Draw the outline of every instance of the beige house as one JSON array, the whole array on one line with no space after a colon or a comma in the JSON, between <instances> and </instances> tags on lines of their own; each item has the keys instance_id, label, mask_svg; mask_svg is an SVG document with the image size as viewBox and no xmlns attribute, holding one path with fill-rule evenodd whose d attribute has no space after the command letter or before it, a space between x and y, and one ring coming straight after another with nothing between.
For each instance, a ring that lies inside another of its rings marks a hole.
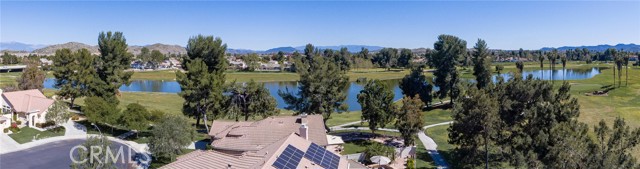
<instances>
[{"instance_id":1,"label":"beige house","mask_svg":"<svg viewBox=\"0 0 640 169\"><path fill-rule=\"evenodd\" d=\"M18 120L23 122L21 124L31 127L35 127L37 123L42 123L46 122L45 116L49 107L53 104L54 100L46 98L43 93L36 89L31 89L33 90L29 90L10 92L4 92L0 91L2 98L0 102L2 109L2 117L0 117L0 122L2 125L3 129L10 126L13 114L17 114Z\"/></svg>"},{"instance_id":2,"label":"beige house","mask_svg":"<svg viewBox=\"0 0 640 169\"><path fill-rule=\"evenodd\" d=\"M271 169L303 168L326 169L350 168L349 160L338 153L326 148L332 143L336 144L335 136L327 136L324 124L321 115L304 115L300 116L282 116L270 117L259 121L247 122L214 121L209 134L212 138L212 150L198 150L179 157L173 162L161 168L241 168L252 169L256 168Z\"/></svg>"}]
</instances>

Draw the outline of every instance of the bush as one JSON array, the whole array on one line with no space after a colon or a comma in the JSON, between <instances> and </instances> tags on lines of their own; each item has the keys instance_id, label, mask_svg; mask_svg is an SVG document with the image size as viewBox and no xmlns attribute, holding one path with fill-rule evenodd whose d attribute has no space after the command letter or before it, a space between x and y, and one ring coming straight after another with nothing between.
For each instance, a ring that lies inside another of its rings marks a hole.
<instances>
[{"instance_id":1,"label":"bush","mask_svg":"<svg viewBox=\"0 0 640 169\"><path fill-rule=\"evenodd\" d=\"M58 133L63 132L64 134L65 128L61 126L60 127L56 127L49 130L50 131L55 132L53 133Z\"/></svg>"},{"instance_id":2,"label":"bush","mask_svg":"<svg viewBox=\"0 0 640 169\"><path fill-rule=\"evenodd\" d=\"M52 126L56 125L54 124L56 123L52 121L48 121L44 123L36 123L36 127L41 128L46 128Z\"/></svg>"},{"instance_id":3,"label":"bush","mask_svg":"<svg viewBox=\"0 0 640 169\"><path fill-rule=\"evenodd\" d=\"M157 110L154 110L150 111L149 119L147 119L153 123L158 123L160 120L161 119L165 116L165 113L163 111Z\"/></svg>"},{"instance_id":4,"label":"bush","mask_svg":"<svg viewBox=\"0 0 640 169\"><path fill-rule=\"evenodd\" d=\"M3 129L4 134L5 133L8 133L9 129L10 128L7 128Z\"/></svg>"},{"instance_id":5,"label":"bush","mask_svg":"<svg viewBox=\"0 0 640 169\"><path fill-rule=\"evenodd\" d=\"M9 128L13 133L16 133L20 131L20 128L16 127L13 127L13 126Z\"/></svg>"},{"instance_id":6,"label":"bush","mask_svg":"<svg viewBox=\"0 0 640 169\"><path fill-rule=\"evenodd\" d=\"M374 156L384 156L389 158L393 161L395 158L395 151L393 147L387 146L383 144L377 142L373 142L371 145L367 146L364 152L362 153L365 153L365 158L367 161L367 162L371 163L371 161L369 159Z\"/></svg>"},{"instance_id":7,"label":"bush","mask_svg":"<svg viewBox=\"0 0 640 169\"><path fill-rule=\"evenodd\" d=\"M406 165L406 169L415 169L415 162L413 158L409 158L407 161Z\"/></svg>"},{"instance_id":8,"label":"bush","mask_svg":"<svg viewBox=\"0 0 640 169\"><path fill-rule=\"evenodd\" d=\"M22 123L22 121L18 121L20 120L16 121L16 123L14 124L21 125Z\"/></svg>"},{"instance_id":9,"label":"bush","mask_svg":"<svg viewBox=\"0 0 640 169\"><path fill-rule=\"evenodd\" d=\"M11 128L17 128L18 124L16 122L12 122L14 123L11 123Z\"/></svg>"}]
</instances>

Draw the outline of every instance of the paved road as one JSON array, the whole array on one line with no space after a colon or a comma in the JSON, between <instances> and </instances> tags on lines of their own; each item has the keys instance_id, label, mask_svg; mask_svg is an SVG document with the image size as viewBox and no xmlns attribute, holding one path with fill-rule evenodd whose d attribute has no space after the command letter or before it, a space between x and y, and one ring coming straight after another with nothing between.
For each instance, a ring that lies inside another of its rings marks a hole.
<instances>
[{"instance_id":1,"label":"paved road","mask_svg":"<svg viewBox=\"0 0 640 169\"><path fill-rule=\"evenodd\" d=\"M0 168L5 169L12 169L45 168L69 168L71 161L69 154L70 150L75 146L84 143L85 140L81 139L58 141L20 151L0 155ZM116 149L122 146L123 148L123 154L127 163L131 160L127 146L116 142L111 142L111 148ZM126 165L120 161L117 166L119 168L126 168Z\"/></svg>"}]
</instances>

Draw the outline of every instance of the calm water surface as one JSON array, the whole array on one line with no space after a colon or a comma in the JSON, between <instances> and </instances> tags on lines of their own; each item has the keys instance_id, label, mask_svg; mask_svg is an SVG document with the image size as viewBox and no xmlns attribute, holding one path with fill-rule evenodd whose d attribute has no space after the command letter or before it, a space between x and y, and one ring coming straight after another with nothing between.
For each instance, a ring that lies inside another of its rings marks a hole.
<instances>
[{"instance_id":1,"label":"calm water surface","mask_svg":"<svg viewBox=\"0 0 640 169\"><path fill-rule=\"evenodd\" d=\"M601 72L601 68L592 68L590 69L567 69L566 71L560 70L532 70L523 72L524 77L531 75L535 78L547 80L562 80L563 78L566 80L575 80L591 78ZM180 86L176 81L148 80L132 80L130 85L124 85L120 87L120 91L129 92L156 92L177 93L181 91ZM286 105L283 99L278 95L278 91L281 90L297 91L297 82L264 82L265 86L270 92L272 96L276 99L278 108L284 108ZM347 97L346 101L349 106L349 111L354 111L362 109L357 101L357 94L364 88L363 84L355 82L351 82L345 92L347 93ZM402 94L400 88L398 87L399 79L384 81L391 86L395 94L394 100L398 100L402 98ZM55 79L49 78L44 81L44 88L54 88ZM513 75L504 73L500 75L506 79L511 78ZM498 75L493 76L494 82ZM435 86L433 90L438 90Z\"/></svg>"}]
</instances>

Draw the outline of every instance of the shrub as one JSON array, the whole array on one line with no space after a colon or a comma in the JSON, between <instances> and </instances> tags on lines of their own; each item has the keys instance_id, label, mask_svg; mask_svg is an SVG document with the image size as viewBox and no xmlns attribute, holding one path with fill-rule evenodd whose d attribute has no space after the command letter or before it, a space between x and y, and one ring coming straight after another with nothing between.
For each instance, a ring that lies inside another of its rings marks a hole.
<instances>
[{"instance_id":1,"label":"shrub","mask_svg":"<svg viewBox=\"0 0 640 169\"><path fill-rule=\"evenodd\" d=\"M17 124L18 125L16 122L12 122L14 123L11 123L11 128L17 128Z\"/></svg>"},{"instance_id":2,"label":"shrub","mask_svg":"<svg viewBox=\"0 0 640 169\"><path fill-rule=\"evenodd\" d=\"M156 123L160 121L160 119L162 119L165 115L166 114L162 111L158 110L153 110L151 111L150 112L149 118L148 120L154 123Z\"/></svg>"},{"instance_id":3,"label":"shrub","mask_svg":"<svg viewBox=\"0 0 640 169\"><path fill-rule=\"evenodd\" d=\"M20 130L20 128L12 126L13 127L8 128L14 133L21 131Z\"/></svg>"},{"instance_id":4,"label":"shrub","mask_svg":"<svg viewBox=\"0 0 640 169\"><path fill-rule=\"evenodd\" d=\"M15 112L12 117L13 122L14 121L17 121L17 115Z\"/></svg>"},{"instance_id":5,"label":"shrub","mask_svg":"<svg viewBox=\"0 0 640 169\"><path fill-rule=\"evenodd\" d=\"M20 120L16 121L17 126L18 125L21 125L22 123L22 121L18 121Z\"/></svg>"},{"instance_id":6,"label":"shrub","mask_svg":"<svg viewBox=\"0 0 640 169\"><path fill-rule=\"evenodd\" d=\"M371 163L371 161L369 159L374 156L384 156L389 158L393 161L395 158L395 152L394 148L385 145L377 142L373 142L371 145L367 146L364 152L362 153L365 153L365 158L367 161L367 162Z\"/></svg>"},{"instance_id":7,"label":"shrub","mask_svg":"<svg viewBox=\"0 0 640 169\"><path fill-rule=\"evenodd\" d=\"M36 123L36 127L41 128L46 128L52 126L56 125L55 124L55 122L53 121L48 121L44 123Z\"/></svg>"},{"instance_id":8,"label":"shrub","mask_svg":"<svg viewBox=\"0 0 640 169\"><path fill-rule=\"evenodd\" d=\"M55 133L58 133L66 131L65 130L65 128L61 126L58 126L60 127L56 127L49 130L53 132Z\"/></svg>"},{"instance_id":9,"label":"shrub","mask_svg":"<svg viewBox=\"0 0 640 169\"><path fill-rule=\"evenodd\" d=\"M10 128L7 128L3 129L4 134L5 133L8 133L9 129Z\"/></svg>"},{"instance_id":10,"label":"shrub","mask_svg":"<svg viewBox=\"0 0 640 169\"><path fill-rule=\"evenodd\" d=\"M409 158L407 161L406 165L406 169L415 169L415 162L413 158Z\"/></svg>"}]
</instances>

